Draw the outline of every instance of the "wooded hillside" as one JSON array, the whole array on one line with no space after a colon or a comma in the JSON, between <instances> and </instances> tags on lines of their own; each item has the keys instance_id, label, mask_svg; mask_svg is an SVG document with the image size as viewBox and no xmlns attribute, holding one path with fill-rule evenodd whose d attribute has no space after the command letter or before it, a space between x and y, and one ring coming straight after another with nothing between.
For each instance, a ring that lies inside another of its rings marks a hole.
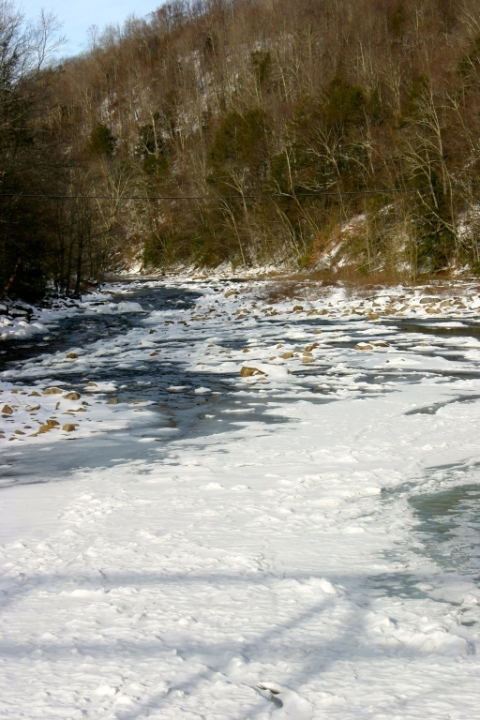
<instances>
[{"instance_id":1,"label":"wooded hillside","mask_svg":"<svg viewBox=\"0 0 480 720\"><path fill-rule=\"evenodd\" d=\"M400 273L410 278L463 266L480 273L480 0L203 0L167 4L144 20L131 20L120 30L112 28L93 38L90 52L47 69L29 66L18 73L14 56L0 52L0 156L1 290L14 275L12 290L39 293L50 279L61 291L79 291L83 278L98 278L142 249L145 266L158 267L176 262L213 265L227 260L246 265L269 261L345 271L348 266L363 274ZM0 44L3 49L12 7L4 3L0 26ZM20 195L68 196L68 198L26 198Z\"/></svg>"}]
</instances>

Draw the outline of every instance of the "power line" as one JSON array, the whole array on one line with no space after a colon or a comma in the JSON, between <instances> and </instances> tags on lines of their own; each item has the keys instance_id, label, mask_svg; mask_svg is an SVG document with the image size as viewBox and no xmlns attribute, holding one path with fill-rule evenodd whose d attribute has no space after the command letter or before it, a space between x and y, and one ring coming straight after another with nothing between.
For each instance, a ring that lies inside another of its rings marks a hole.
<instances>
[{"instance_id":1,"label":"power line","mask_svg":"<svg viewBox=\"0 0 480 720\"><path fill-rule=\"evenodd\" d=\"M235 200L268 199L276 198L291 199L298 199L308 197L326 197L331 196L336 197L362 195L382 195L413 194L419 192L432 191L432 187L417 187L415 188L390 188L366 190L322 191L295 194L281 193L238 195L178 196L144 196L140 195L126 196L91 195L66 195L42 193L33 194L23 193L0 193L0 197L7 198L42 199L49 200L77 200L82 199L101 200L144 201L192 201ZM451 185L449 189L465 190L465 187L458 185ZM478 188L480 185L474 184L469 188Z\"/></svg>"}]
</instances>

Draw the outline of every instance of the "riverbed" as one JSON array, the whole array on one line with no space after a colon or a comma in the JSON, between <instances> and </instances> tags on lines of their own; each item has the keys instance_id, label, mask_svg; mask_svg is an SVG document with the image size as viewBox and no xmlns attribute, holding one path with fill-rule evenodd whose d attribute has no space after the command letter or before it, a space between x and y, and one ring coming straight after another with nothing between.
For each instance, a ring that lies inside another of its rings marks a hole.
<instances>
[{"instance_id":1,"label":"riverbed","mask_svg":"<svg viewBox=\"0 0 480 720\"><path fill-rule=\"evenodd\" d=\"M115 283L64 312L50 313L37 333L5 338L0 377L2 412L0 486L1 713L3 717L241 719L467 718L476 717L480 583L479 530L480 305L474 285L438 289L394 287L355 292L341 286L330 288L187 277Z\"/></svg>"}]
</instances>

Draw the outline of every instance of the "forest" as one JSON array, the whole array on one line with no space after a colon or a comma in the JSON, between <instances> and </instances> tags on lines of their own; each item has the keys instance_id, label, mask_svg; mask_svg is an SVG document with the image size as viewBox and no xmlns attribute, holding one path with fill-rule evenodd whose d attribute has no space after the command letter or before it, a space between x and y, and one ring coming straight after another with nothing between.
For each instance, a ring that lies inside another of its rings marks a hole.
<instances>
[{"instance_id":1,"label":"forest","mask_svg":"<svg viewBox=\"0 0 480 720\"><path fill-rule=\"evenodd\" d=\"M328 276L401 278L415 283L420 276L460 271L480 275L480 0L179 0L162 6L145 19L130 19L125 25L92 32L87 53L59 61L54 51L58 35L54 17L42 15L38 25L27 25L13 3L0 2L0 299L8 294L33 300L49 289L76 295L90 282L129 266L139 257L146 271L181 265L214 266L229 260L236 267L272 264L284 268L316 269Z\"/></svg>"}]
</instances>

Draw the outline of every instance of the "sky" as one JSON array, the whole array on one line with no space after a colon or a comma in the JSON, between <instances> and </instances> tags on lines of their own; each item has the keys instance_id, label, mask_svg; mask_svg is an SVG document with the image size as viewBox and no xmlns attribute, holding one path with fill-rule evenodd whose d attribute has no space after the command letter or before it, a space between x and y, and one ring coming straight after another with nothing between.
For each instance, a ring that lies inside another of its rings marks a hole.
<instances>
[{"instance_id":1,"label":"sky","mask_svg":"<svg viewBox=\"0 0 480 720\"><path fill-rule=\"evenodd\" d=\"M141 19L163 4L162 0L100 0L69 0L20 0L14 3L18 9L22 11L27 20L35 20L43 9L47 12L53 12L63 25L63 33L67 39L67 43L61 54L65 56L79 53L88 49L88 29L95 24L101 30L107 25L122 25L125 20L133 14Z\"/></svg>"}]
</instances>

